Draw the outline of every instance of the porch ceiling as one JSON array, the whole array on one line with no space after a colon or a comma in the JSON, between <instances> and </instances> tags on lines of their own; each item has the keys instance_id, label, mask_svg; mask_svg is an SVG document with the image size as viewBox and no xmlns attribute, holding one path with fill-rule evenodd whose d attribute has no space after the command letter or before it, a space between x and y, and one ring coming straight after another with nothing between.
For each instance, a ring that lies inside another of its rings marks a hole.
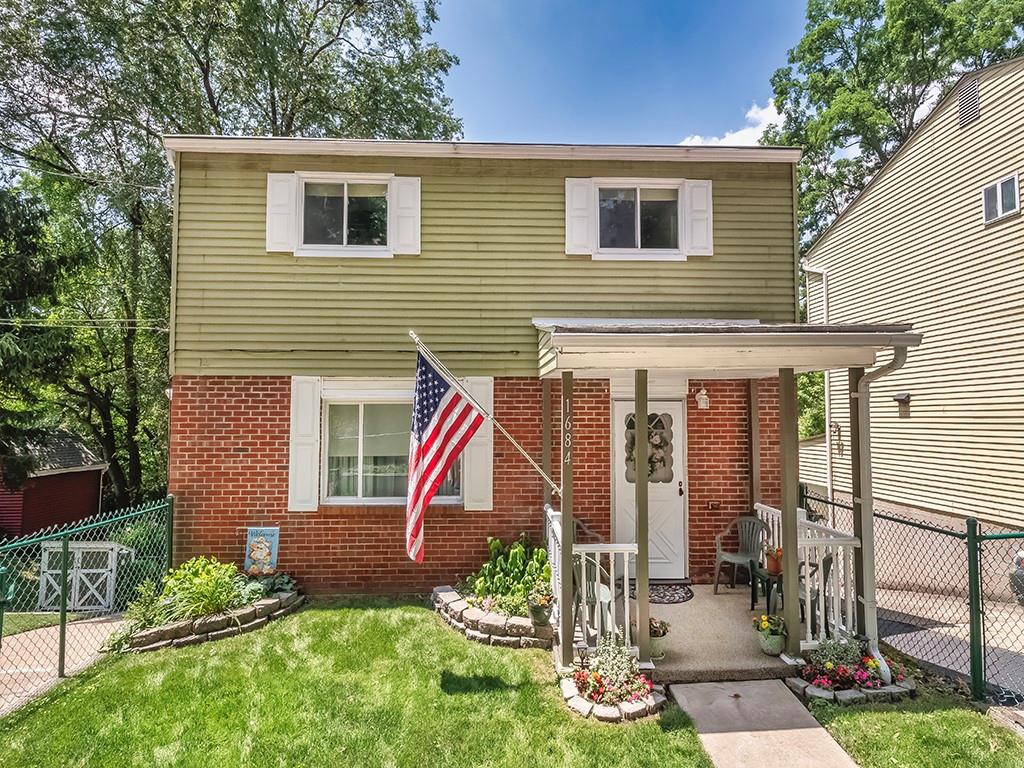
<instances>
[{"instance_id":1,"label":"porch ceiling","mask_svg":"<svg viewBox=\"0 0 1024 768\"><path fill-rule=\"evenodd\" d=\"M804 371L874 366L878 352L899 347L916 347L922 339L909 325L853 324L849 325L767 324L746 320L717 320L613 318L534 318L533 323L538 330L539 366L540 376L552 376L569 369L586 378L607 378L626 369L671 370L691 376L706 378L759 378L777 374L780 367Z\"/></svg>"}]
</instances>

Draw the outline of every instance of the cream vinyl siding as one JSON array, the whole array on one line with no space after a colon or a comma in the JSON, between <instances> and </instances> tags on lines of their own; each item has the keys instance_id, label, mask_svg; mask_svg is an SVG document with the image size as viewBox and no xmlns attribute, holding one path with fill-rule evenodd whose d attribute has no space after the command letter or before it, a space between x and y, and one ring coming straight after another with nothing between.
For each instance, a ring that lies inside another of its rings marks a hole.
<instances>
[{"instance_id":1,"label":"cream vinyl siding","mask_svg":"<svg viewBox=\"0 0 1024 768\"><path fill-rule=\"evenodd\" d=\"M945 100L898 156L810 252L808 264L828 269L830 321L835 322L911 322L924 337L922 347L911 351L906 367L872 386L872 453L875 495L883 500L964 516L971 515L1008 525L1024 525L1024 219L1017 214L987 225L983 224L981 188L1024 168L1024 62L1016 61L979 73L981 118L960 129L956 96ZM832 372L832 419L842 427L841 444L849 445L849 404L845 371ZM850 489L849 452L834 449L835 488L842 492ZM904 410L891 398L898 392L910 392L912 401ZM821 279L811 279L811 307L818 304Z\"/></svg>"},{"instance_id":2,"label":"cream vinyl siding","mask_svg":"<svg viewBox=\"0 0 1024 768\"><path fill-rule=\"evenodd\" d=\"M535 316L663 316L793 320L795 299L792 167L789 163L732 163L453 159L449 158L368 158L188 153L180 153L172 365L174 374L259 374L387 377L412 374L415 350L406 333L411 327L460 375L537 375L537 334L530 320ZM421 178L421 254L382 260L307 258L265 251L267 173L297 171L385 173ZM685 262L599 262L565 253L565 181L567 177L704 178L714 182L714 256L693 256Z\"/></svg>"},{"instance_id":3,"label":"cream vinyl siding","mask_svg":"<svg viewBox=\"0 0 1024 768\"><path fill-rule=\"evenodd\" d=\"M799 443L799 456L800 482L821 488L827 487L826 478L826 458L825 435L801 439Z\"/></svg>"}]
</instances>

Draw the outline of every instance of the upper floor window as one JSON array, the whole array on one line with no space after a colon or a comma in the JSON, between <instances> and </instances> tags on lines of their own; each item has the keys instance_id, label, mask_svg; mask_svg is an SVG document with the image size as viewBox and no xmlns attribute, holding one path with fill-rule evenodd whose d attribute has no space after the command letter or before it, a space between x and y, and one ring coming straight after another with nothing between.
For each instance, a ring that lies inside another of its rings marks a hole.
<instances>
[{"instance_id":1,"label":"upper floor window","mask_svg":"<svg viewBox=\"0 0 1024 768\"><path fill-rule=\"evenodd\" d=\"M983 201L983 213L985 224L1019 211L1020 207L1018 179L1018 175L1014 174L984 188L982 193Z\"/></svg>"},{"instance_id":2,"label":"upper floor window","mask_svg":"<svg viewBox=\"0 0 1024 768\"><path fill-rule=\"evenodd\" d=\"M343 182L338 183L306 181L303 186L303 245L356 246L385 247L388 243L387 233L388 213L388 183L375 183Z\"/></svg>"},{"instance_id":3,"label":"upper floor window","mask_svg":"<svg viewBox=\"0 0 1024 768\"><path fill-rule=\"evenodd\" d=\"M614 249L646 249L679 251L679 187L657 188L636 186L615 188L599 187L599 248L603 250Z\"/></svg>"}]
</instances>

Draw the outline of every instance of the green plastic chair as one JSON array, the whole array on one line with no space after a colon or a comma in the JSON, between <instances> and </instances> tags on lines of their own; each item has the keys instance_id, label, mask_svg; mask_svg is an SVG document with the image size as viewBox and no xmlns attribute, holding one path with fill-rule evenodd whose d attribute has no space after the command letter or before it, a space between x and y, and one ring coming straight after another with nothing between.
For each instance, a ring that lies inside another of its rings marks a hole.
<instances>
[{"instance_id":1,"label":"green plastic chair","mask_svg":"<svg viewBox=\"0 0 1024 768\"><path fill-rule=\"evenodd\" d=\"M717 595L722 564L732 564L732 573L730 585L733 589L736 584L737 568L742 567L749 571L751 561L760 562L762 544L770 531L769 525L757 517L751 516L740 516L734 520L721 532L715 536L716 554L714 585L713 592ZM737 531L739 546L736 552L726 551L723 547L723 540L734 527Z\"/></svg>"}]
</instances>

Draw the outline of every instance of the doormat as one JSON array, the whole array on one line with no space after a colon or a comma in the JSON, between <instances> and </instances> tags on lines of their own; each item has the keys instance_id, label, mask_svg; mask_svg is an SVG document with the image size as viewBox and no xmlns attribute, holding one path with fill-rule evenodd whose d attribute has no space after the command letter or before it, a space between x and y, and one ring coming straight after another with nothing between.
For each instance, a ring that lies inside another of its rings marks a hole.
<instances>
[{"instance_id":1,"label":"doormat","mask_svg":"<svg viewBox=\"0 0 1024 768\"><path fill-rule=\"evenodd\" d=\"M650 583L649 588L649 602L653 604L670 604L683 603L693 598L693 591L689 585L679 582L668 582L666 583ZM635 581L630 585L630 593L631 599L636 599L636 592Z\"/></svg>"}]
</instances>

